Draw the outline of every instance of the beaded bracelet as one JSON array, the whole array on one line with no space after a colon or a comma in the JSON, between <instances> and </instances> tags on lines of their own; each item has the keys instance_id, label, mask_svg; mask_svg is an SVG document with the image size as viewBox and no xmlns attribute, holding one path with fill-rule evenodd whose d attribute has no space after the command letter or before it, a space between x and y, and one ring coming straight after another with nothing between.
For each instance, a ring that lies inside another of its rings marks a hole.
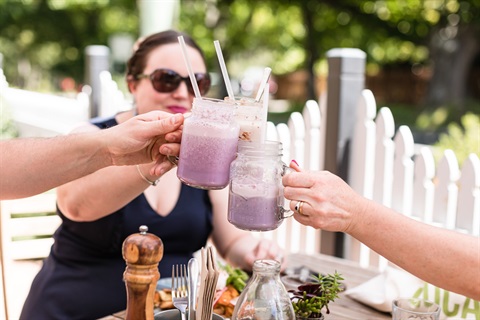
<instances>
[{"instance_id":1,"label":"beaded bracelet","mask_svg":"<svg viewBox=\"0 0 480 320\"><path fill-rule=\"evenodd\" d=\"M145 177L143 173L141 171L139 165L136 165L137 170L142 179L148 183L153 186L156 186L160 179L161 178L156 179L155 181L151 181Z\"/></svg>"}]
</instances>

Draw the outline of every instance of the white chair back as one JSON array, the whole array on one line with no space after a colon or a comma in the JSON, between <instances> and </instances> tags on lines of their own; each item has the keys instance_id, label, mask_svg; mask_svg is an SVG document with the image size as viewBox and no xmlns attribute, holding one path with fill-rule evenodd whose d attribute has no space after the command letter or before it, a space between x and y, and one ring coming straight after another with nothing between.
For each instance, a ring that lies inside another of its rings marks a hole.
<instances>
[{"instance_id":1,"label":"white chair back","mask_svg":"<svg viewBox=\"0 0 480 320\"><path fill-rule=\"evenodd\" d=\"M0 211L1 251L3 291L7 314L6 319L19 319L22 306L29 291L32 280L40 268L42 261L49 254L53 241L53 234L62 221L56 213L56 193L51 192L22 199L0 201Z\"/></svg>"}]
</instances>

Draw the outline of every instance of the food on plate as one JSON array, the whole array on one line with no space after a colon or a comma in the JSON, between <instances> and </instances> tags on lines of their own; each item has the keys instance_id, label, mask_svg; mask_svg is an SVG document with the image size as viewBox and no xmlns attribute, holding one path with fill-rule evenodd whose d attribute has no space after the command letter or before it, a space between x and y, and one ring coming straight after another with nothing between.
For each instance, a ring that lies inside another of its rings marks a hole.
<instances>
[{"instance_id":1,"label":"food on plate","mask_svg":"<svg viewBox=\"0 0 480 320\"><path fill-rule=\"evenodd\" d=\"M224 317L228 318L232 316L234 308L234 302L239 295L239 293L232 285L228 285L222 290L217 292L216 297L214 304L214 313L221 315Z\"/></svg>"},{"instance_id":2,"label":"food on plate","mask_svg":"<svg viewBox=\"0 0 480 320\"><path fill-rule=\"evenodd\" d=\"M222 265L217 284L217 290L214 301L213 307L215 313L225 318L229 318L232 316L236 301L243 290L244 289L249 278L248 274L243 270L226 265ZM163 288L163 289L155 291L154 300L154 307L164 310L169 309L173 309L174 307L172 300L171 288Z\"/></svg>"},{"instance_id":3,"label":"food on plate","mask_svg":"<svg viewBox=\"0 0 480 320\"><path fill-rule=\"evenodd\" d=\"M234 268L228 265L224 265L224 269L228 275L228 277L226 280L226 285L230 284L240 293L243 291L249 278L248 274L244 271L238 268Z\"/></svg>"},{"instance_id":4,"label":"food on plate","mask_svg":"<svg viewBox=\"0 0 480 320\"><path fill-rule=\"evenodd\" d=\"M163 310L169 309L173 309L174 307L172 300L171 289L163 289L161 290L157 290L155 291L154 300L154 306L155 308L159 308Z\"/></svg>"},{"instance_id":5,"label":"food on plate","mask_svg":"<svg viewBox=\"0 0 480 320\"><path fill-rule=\"evenodd\" d=\"M222 270L217 285L217 289L220 288L215 297L214 304L214 312L226 318L230 318L232 316L236 301L237 301L238 297L245 287L249 277L246 272L238 268L234 268L227 264L222 266Z\"/></svg>"}]
</instances>

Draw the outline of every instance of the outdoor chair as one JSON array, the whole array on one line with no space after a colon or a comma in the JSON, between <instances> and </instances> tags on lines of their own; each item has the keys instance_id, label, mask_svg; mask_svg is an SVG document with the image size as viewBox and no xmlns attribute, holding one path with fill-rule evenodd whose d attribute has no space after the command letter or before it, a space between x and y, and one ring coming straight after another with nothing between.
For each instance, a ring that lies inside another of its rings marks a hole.
<instances>
[{"instance_id":1,"label":"outdoor chair","mask_svg":"<svg viewBox=\"0 0 480 320\"><path fill-rule=\"evenodd\" d=\"M53 241L52 235L60 224L61 220L56 214L56 192L50 192L27 198L12 200L5 200L0 202L0 211L1 217L0 221L1 239L0 243L3 290L5 309L5 319L19 319L21 309L28 293L33 279L41 267L43 259L49 254Z\"/></svg>"}]
</instances>

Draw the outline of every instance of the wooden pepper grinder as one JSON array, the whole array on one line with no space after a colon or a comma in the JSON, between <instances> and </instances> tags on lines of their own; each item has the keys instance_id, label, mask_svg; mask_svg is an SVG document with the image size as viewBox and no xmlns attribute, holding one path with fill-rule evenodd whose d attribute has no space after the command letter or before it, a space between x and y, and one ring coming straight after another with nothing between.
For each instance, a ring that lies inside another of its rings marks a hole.
<instances>
[{"instance_id":1,"label":"wooden pepper grinder","mask_svg":"<svg viewBox=\"0 0 480 320\"><path fill-rule=\"evenodd\" d=\"M125 240L122 247L123 257L126 262L126 268L124 274L124 280L126 285L127 295L127 303L126 316L125 320L154 320L154 296L157 282L160 278L160 274L158 270L158 264L163 256L163 244L160 238L153 234L147 233L149 227L142 225L139 229L140 233L130 235Z\"/></svg>"}]
</instances>

